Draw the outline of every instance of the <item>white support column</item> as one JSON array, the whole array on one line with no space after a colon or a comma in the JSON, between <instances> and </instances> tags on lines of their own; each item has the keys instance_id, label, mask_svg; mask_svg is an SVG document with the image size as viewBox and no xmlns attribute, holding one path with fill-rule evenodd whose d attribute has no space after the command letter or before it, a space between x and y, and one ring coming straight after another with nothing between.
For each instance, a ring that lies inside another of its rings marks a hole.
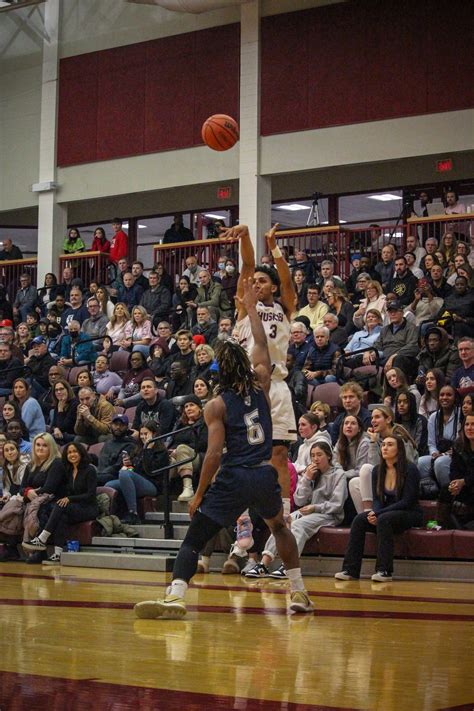
<instances>
[{"instance_id":1,"label":"white support column","mask_svg":"<svg viewBox=\"0 0 474 711\"><path fill-rule=\"evenodd\" d=\"M43 61L41 107L39 182L55 181L56 177L57 106L58 100L59 60L59 33L61 14L61 0L47 0L44 6L45 39L43 43ZM62 250L62 245L67 227L67 207L57 203L57 192L52 190L39 193L38 230L38 285L43 285L44 275L48 272L58 273L58 257Z\"/></svg>"},{"instance_id":2,"label":"white support column","mask_svg":"<svg viewBox=\"0 0 474 711\"><path fill-rule=\"evenodd\" d=\"M254 0L241 6L241 58L240 81L240 153L239 176L239 221L243 224L248 224L254 245L257 262L266 250L263 234L271 226L271 178L259 176L260 168L260 0Z\"/></svg>"}]
</instances>

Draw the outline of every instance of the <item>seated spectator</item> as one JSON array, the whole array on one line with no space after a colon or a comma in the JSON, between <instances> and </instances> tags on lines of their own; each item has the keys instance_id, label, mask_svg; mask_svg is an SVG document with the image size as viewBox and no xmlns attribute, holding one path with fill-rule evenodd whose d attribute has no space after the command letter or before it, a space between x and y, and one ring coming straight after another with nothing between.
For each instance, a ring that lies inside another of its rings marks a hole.
<instances>
[{"instance_id":1,"label":"seated spectator","mask_svg":"<svg viewBox=\"0 0 474 711\"><path fill-rule=\"evenodd\" d=\"M175 282L174 278L168 273L165 267L161 262L156 262L153 269L158 275L160 279L160 284L165 287L173 294L175 287Z\"/></svg>"},{"instance_id":2,"label":"seated spectator","mask_svg":"<svg viewBox=\"0 0 474 711\"><path fill-rule=\"evenodd\" d=\"M144 378L154 378L154 373L148 366L146 358L143 353L137 351L130 354L126 374L119 384L115 385L106 393L107 399L116 398L115 405L127 408L135 405L140 402L140 386Z\"/></svg>"},{"instance_id":3,"label":"seated spectator","mask_svg":"<svg viewBox=\"0 0 474 711\"><path fill-rule=\"evenodd\" d=\"M123 279L124 274L130 272L130 268L128 264L128 260L125 256L120 258L116 264L115 276L110 284L110 291L112 296L115 297L118 295L119 290L123 288L124 284Z\"/></svg>"},{"instance_id":4,"label":"seated spectator","mask_svg":"<svg viewBox=\"0 0 474 711\"><path fill-rule=\"evenodd\" d=\"M225 315L230 316L233 310L228 298L227 294L222 285L212 280L210 272L202 268L199 272L199 285L197 288L197 294L195 302L197 310L200 307L207 307L210 313L216 320Z\"/></svg>"},{"instance_id":5,"label":"seated spectator","mask_svg":"<svg viewBox=\"0 0 474 711\"><path fill-rule=\"evenodd\" d=\"M28 327L31 339L41 334L39 332L40 315L35 311L29 311L26 316L26 323Z\"/></svg>"},{"instance_id":6,"label":"seated spectator","mask_svg":"<svg viewBox=\"0 0 474 711\"><path fill-rule=\"evenodd\" d=\"M99 300L95 297L90 297L87 302L87 307L89 314L89 318L85 319L82 325L82 332L89 338L99 338L106 335L106 329L108 321L108 317L101 311ZM101 341L97 340L94 344L96 350L101 348Z\"/></svg>"},{"instance_id":7,"label":"seated spectator","mask_svg":"<svg viewBox=\"0 0 474 711\"><path fill-rule=\"evenodd\" d=\"M104 444L98 456L98 485L104 485L110 480L118 479L119 472L123 465L123 453L126 452L130 454L136 447L136 443L129 430L129 419L126 414L113 414L111 425L111 438L104 442Z\"/></svg>"},{"instance_id":8,"label":"seated spectator","mask_svg":"<svg viewBox=\"0 0 474 711\"><path fill-rule=\"evenodd\" d=\"M463 423L468 414L474 414L474 393L469 393L463 396L461 410Z\"/></svg>"},{"instance_id":9,"label":"seated spectator","mask_svg":"<svg viewBox=\"0 0 474 711\"><path fill-rule=\"evenodd\" d=\"M227 256L225 266L225 273L221 278L221 283L223 291L225 294L229 303L231 313L234 311L234 300L236 295L238 279L239 279L238 265L234 259ZM221 316L227 315L224 312Z\"/></svg>"},{"instance_id":10,"label":"seated spectator","mask_svg":"<svg viewBox=\"0 0 474 711\"><path fill-rule=\"evenodd\" d=\"M462 255L456 254L453 260L449 263L447 277L447 282L450 286L454 286L455 280L459 274L459 270L464 267L467 268L467 272L472 276L471 268L468 263L466 258ZM469 276L468 280L470 287L474 286L473 285Z\"/></svg>"},{"instance_id":11,"label":"seated spectator","mask_svg":"<svg viewBox=\"0 0 474 711\"><path fill-rule=\"evenodd\" d=\"M212 347L206 344L201 344L196 347L194 353L194 363L190 375L191 380L194 381L196 377L201 376L209 380L210 371L210 367L215 357L214 351Z\"/></svg>"},{"instance_id":12,"label":"seated spectator","mask_svg":"<svg viewBox=\"0 0 474 711\"><path fill-rule=\"evenodd\" d=\"M130 315L128 310L124 303L118 302L114 307L113 314L106 326L106 334L111 338L114 349L118 349L119 347L126 348L127 346L127 342L125 332L126 325L130 322Z\"/></svg>"},{"instance_id":13,"label":"seated spectator","mask_svg":"<svg viewBox=\"0 0 474 711\"><path fill-rule=\"evenodd\" d=\"M311 406L310 412L316 415L320 421L320 425L319 430L321 433L325 432L329 432L328 425L331 414L331 409L329 405L320 401L314 401Z\"/></svg>"},{"instance_id":14,"label":"seated spectator","mask_svg":"<svg viewBox=\"0 0 474 711\"><path fill-rule=\"evenodd\" d=\"M329 312L338 316L339 325L344 328L347 334L348 335L353 332L353 323L354 307L348 299L343 290L335 287L329 295L327 301L329 309Z\"/></svg>"},{"instance_id":15,"label":"seated spectator","mask_svg":"<svg viewBox=\"0 0 474 711\"><path fill-rule=\"evenodd\" d=\"M371 307L365 314L365 327L355 332L352 336L349 342L344 348L344 353L353 353L357 351L371 347L373 347L381 332L382 324L382 317L379 311Z\"/></svg>"},{"instance_id":16,"label":"seated spectator","mask_svg":"<svg viewBox=\"0 0 474 711\"><path fill-rule=\"evenodd\" d=\"M10 499L12 495L19 493L21 484L26 468L30 461L30 457L28 453L21 454L18 442L11 440L6 440L3 446L3 453L0 462L2 462L2 494L0 498L0 506Z\"/></svg>"},{"instance_id":17,"label":"seated spectator","mask_svg":"<svg viewBox=\"0 0 474 711\"><path fill-rule=\"evenodd\" d=\"M68 334L63 337L61 341L60 357L58 363L64 367L71 367L81 365L86 365L95 361L97 353L93 343L85 334L81 333L81 326L78 321L72 320L69 325Z\"/></svg>"},{"instance_id":18,"label":"seated spectator","mask_svg":"<svg viewBox=\"0 0 474 711\"><path fill-rule=\"evenodd\" d=\"M122 452L122 465L118 473L118 478L108 481L106 485L120 492L125 500L127 508L127 515L122 519L123 523L133 525L141 523L137 508L137 498L148 496L153 497L158 495L161 490L162 474L158 471L168 465L170 460L168 452L162 441L150 442L153 437L159 436L160 430L156 423L150 421L147 425L140 427L138 443L129 454L126 450ZM125 414L120 416L122 422L128 424L128 419Z\"/></svg>"},{"instance_id":19,"label":"seated spectator","mask_svg":"<svg viewBox=\"0 0 474 711\"><path fill-rule=\"evenodd\" d=\"M114 312L115 305L110 298L109 293L106 287L100 284L95 295L99 303L101 313L107 317L107 324L112 317Z\"/></svg>"},{"instance_id":20,"label":"seated spectator","mask_svg":"<svg viewBox=\"0 0 474 711\"><path fill-rule=\"evenodd\" d=\"M0 284L0 322L5 320L10 321L10 324L13 325L13 308L8 298L8 293L6 287L2 284Z\"/></svg>"},{"instance_id":21,"label":"seated spectator","mask_svg":"<svg viewBox=\"0 0 474 711\"><path fill-rule=\"evenodd\" d=\"M148 361L148 366L157 379L159 381L163 379L169 371L171 358L170 357L168 345L166 339L159 337L150 348L150 355Z\"/></svg>"},{"instance_id":22,"label":"seated spectator","mask_svg":"<svg viewBox=\"0 0 474 711\"><path fill-rule=\"evenodd\" d=\"M144 274L144 264L140 261L137 260L132 263L131 270L133 276L135 280L135 284L137 284L142 287L144 293L149 287L149 280Z\"/></svg>"},{"instance_id":23,"label":"seated spectator","mask_svg":"<svg viewBox=\"0 0 474 711\"><path fill-rule=\"evenodd\" d=\"M31 356L25 360L25 364L31 374L32 395L36 398L40 397L49 389L49 371L51 367L55 365L56 361L51 355L48 350L48 340L43 336L38 336L31 342Z\"/></svg>"},{"instance_id":24,"label":"seated spectator","mask_svg":"<svg viewBox=\"0 0 474 711\"><path fill-rule=\"evenodd\" d=\"M439 406L438 400L439 392L445 383L445 377L443 371L436 368L434 368L427 371L424 377L424 386L425 390L421 398L418 412L429 420L430 415L438 410Z\"/></svg>"},{"instance_id":25,"label":"seated spectator","mask_svg":"<svg viewBox=\"0 0 474 711\"><path fill-rule=\"evenodd\" d=\"M329 329L330 335L329 342L336 344L342 351L348 340L347 332L344 327L339 326L339 319L336 314L329 312L323 317L323 326Z\"/></svg>"},{"instance_id":26,"label":"seated spectator","mask_svg":"<svg viewBox=\"0 0 474 711\"><path fill-rule=\"evenodd\" d=\"M160 278L156 271L151 271L148 279L149 285L141 297L140 304L154 320L156 322L168 317L171 309L171 302L172 298L170 290L164 285L160 283Z\"/></svg>"},{"instance_id":27,"label":"seated spectator","mask_svg":"<svg viewBox=\"0 0 474 711\"><path fill-rule=\"evenodd\" d=\"M443 328L436 326L432 326L426 331L424 339L424 346L418 355L419 367L417 384L421 386L426 383L424 374L429 370L437 369L442 371L446 379L450 380L454 372L460 366L460 361L458 351L455 346L450 344L447 332Z\"/></svg>"},{"instance_id":28,"label":"seated spectator","mask_svg":"<svg viewBox=\"0 0 474 711\"><path fill-rule=\"evenodd\" d=\"M434 263L428 273L427 277L431 284L433 293L435 297L438 297L444 300L448 295L452 293L452 288L444 277L443 270L440 264Z\"/></svg>"},{"instance_id":29,"label":"seated spectator","mask_svg":"<svg viewBox=\"0 0 474 711\"><path fill-rule=\"evenodd\" d=\"M15 400L6 400L3 405L2 410L2 415L0 423L0 433L6 433L8 425L12 419L21 423L22 435L26 440L29 440L29 433L27 428L21 417L21 408Z\"/></svg>"},{"instance_id":30,"label":"seated spectator","mask_svg":"<svg viewBox=\"0 0 474 711\"><path fill-rule=\"evenodd\" d=\"M422 269L416 266L416 257L415 253L411 252L406 252L404 256L405 256L406 262L409 270L415 277L418 281L419 280L426 277Z\"/></svg>"},{"instance_id":31,"label":"seated spectator","mask_svg":"<svg viewBox=\"0 0 474 711\"><path fill-rule=\"evenodd\" d=\"M408 306L413 302L418 282L417 278L409 271L405 256L400 256L395 259L394 265L395 270L386 287L387 291L395 293L398 300L404 306Z\"/></svg>"},{"instance_id":32,"label":"seated spectator","mask_svg":"<svg viewBox=\"0 0 474 711\"><path fill-rule=\"evenodd\" d=\"M36 399L31 396L31 388L27 381L23 378L17 378L13 384L13 400L18 404L21 409L21 417L27 428L29 433L30 439L33 439L36 435L45 431L46 427L44 416L40 406Z\"/></svg>"},{"instance_id":33,"label":"seated spectator","mask_svg":"<svg viewBox=\"0 0 474 711\"><path fill-rule=\"evenodd\" d=\"M91 464L89 456L85 448L80 443L68 443L62 453L62 462L65 472L65 478L63 496L57 500L42 531L28 542L23 543L24 549L32 552L45 551L52 535L54 542L54 552L48 559L50 563L60 563L61 554L66 542L68 526L97 518L99 512L96 499L97 477L96 468Z\"/></svg>"},{"instance_id":34,"label":"seated spectator","mask_svg":"<svg viewBox=\"0 0 474 711\"><path fill-rule=\"evenodd\" d=\"M201 267L198 265L197 258L193 255L186 257L185 263L187 268L183 271L183 275L189 278L191 284L194 284L196 287L200 285L199 276L199 272L201 271Z\"/></svg>"},{"instance_id":35,"label":"seated spectator","mask_svg":"<svg viewBox=\"0 0 474 711\"><path fill-rule=\"evenodd\" d=\"M317 279L315 281L320 288L322 291L324 286L328 281L332 281L335 287L341 289L344 293L345 289L345 285L341 278L334 274L334 264L329 260L322 260L320 268L320 272L321 276Z\"/></svg>"},{"instance_id":36,"label":"seated spectator","mask_svg":"<svg viewBox=\"0 0 474 711\"><path fill-rule=\"evenodd\" d=\"M295 284L297 283L295 278L298 271L300 271L303 275L303 283L313 283L317 277L317 269L315 264L309 257L304 249L295 249L295 262L293 270L293 279Z\"/></svg>"},{"instance_id":37,"label":"seated spectator","mask_svg":"<svg viewBox=\"0 0 474 711\"><path fill-rule=\"evenodd\" d=\"M363 406L363 401L364 393L362 387L357 383L352 381L343 384L340 390L339 396L343 407L343 412L337 416L333 423L329 425L333 445L336 445L338 440L341 426L344 419L347 415L352 415L359 418L362 422L365 430L371 425L371 414L368 409Z\"/></svg>"},{"instance_id":38,"label":"seated spectator","mask_svg":"<svg viewBox=\"0 0 474 711\"><path fill-rule=\"evenodd\" d=\"M44 286L37 290L39 306L41 307L42 314L46 315L47 308L50 303L54 301L59 291L56 274L50 273L46 273L44 280Z\"/></svg>"},{"instance_id":39,"label":"seated spectator","mask_svg":"<svg viewBox=\"0 0 474 711\"><path fill-rule=\"evenodd\" d=\"M139 285L135 283L135 278L131 272L125 272L122 278L123 282L123 286L118 289L117 297L119 301L124 303L129 311L132 312L133 308L139 305L143 294L143 288Z\"/></svg>"},{"instance_id":40,"label":"seated spectator","mask_svg":"<svg viewBox=\"0 0 474 711\"><path fill-rule=\"evenodd\" d=\"M288 374L285 380L291 392L293 408L295 415L295 421L307 411L306 405L308 385L305 377L302 371L295 367L295 361L294 357L291 353L287 353L286 364Z\"/></svg>"},{"instance_id":41,"label":"seated spectator","mask_svg":"<svg viewBox=\"0 0 474 711\"><path fill-rule=\"evenodd\" d=\"M125 327L125 336L122 348L133 352L140 351L147 358L149 354L149 347L152 339L151 328L151 324L146 311L143 306L135 306L132 311L131 318Z\"/></svg>"},{"instance_id":42,"label":"seated spectator","mask_svg":"<svg viewBox=\"0 0 474 711\"><path fill-rule=\"evenodd\" d=\"M193 326L195 322L195 308L191 305L196 303L197 293L197 286L191 283L188 276L184 275L180 277L178 287L172 297L173 317L173 323L176 330Z\"/></svg>"},{"instance_id":43,"label":"seated spectator","mask_svg":"<svg viewBox=\"0 0 474 711\"><path fill-rule=\"evenodd\" d=\"M377 548L376 571L372 578L374 582L392 581L394 535L413 527L422 526L423 515L418 503L419 472L416 466L407 460L403 440L393 435L384 438L381 450L381 463L375 467L372 473L372 486L374 497L372 509L358 514L352 523L349 544L343 562L342 571L334 575L339 580L359 579L364 549L365 535L368 530L377 535Z\"/></svg>"},{"instance_id":44,"label":"seated spectator","mask_svg":"<svg viewBox=\"0 0 474 711\"><path fill-rule=\"evenodd\" d=\"M310 321L310 327L313 332L315 328L323 326L323 317L329 310L327 305L320 300L320 288L315 284L308 284L306 296L307 296L308 305L298 311L298 316L306 316Z\"/></svg>"},{"instance_id":45,"label":"seated spectator","mask_svg":"<svg viewBox=\"0 0 474 711\"><path fill-rule=\"evenodd\" d=\"M349 492L357 512L372 510L373 502L372 477L373 467L381 463L381 449L384 438L394 435L402 439L404 443L407 458L409 462L418 462L418 454L414 440L402 426L394 422L394 415L391 409L383 405L379 405L371 411L371 427L368 428L367 433L370 439L367 462L361 466L359 476L351 479L349 483Z\"/></svg>"},{"instance_id":46,"label":"seated spectator","mask_svg":"<svg viewBox=\"0 0 474 711\"><path fill-rule=\"evenodd\" d=\"M13 244L12 240L9 238L3 238L3 248L0 252L0 260L4 261L15 260L19 260L23 259L23 255L19 247Z\"/></svg>"},{"instance_id":47,"label":"seated spectator","mask_svg":"<svg viewBox=\"0 0 474 711\"><path fill-rule=\"evenodd\" d=\"M193 384L193 394L197 396L201 400L202 407L212 398L212 394L211 387L208 381L201 377L197 377Z\"/></svg>"},{"instance_id":48,"label":"seated spectator","mask_svg":"<svg viewBox=\"0 0 474 711\"><path fill-rule=\"evenodd\" d=\"M20 451L23 454L30 454L32 450L32 443L24 437L25 425L21 419L12 419L7 422L6 433L7 439L17 443Z\"/></svg>"},{"instance_id":49,"label":"seated spectator","mask_svg":"<svg viewBox=\"0 0 474 711\"><path fill-rule=\"evenodd\" d=\"M367 462L370 439L364 430L364 426L362 421L359 417L352 415L345 415L343 419L339 432L339 436L334 450L335 458L335 462L341 466L348 480L359 476L361 466Z\"/></svg>"},{"instance_id":50,"label":"seated spectator","mask_svg":"<svg viewBox=\"0 0 474 711\"><path fill-rule=\"evenodd\" d=\"M306 361L309 351L312 346L312 339L308 329L301 321L293 321L290 326L290 345L287 353L294 358L294 365L295 369L302 370Z\"/></svg>"},{"instance_id":51,"label":"seated spectator","mask_svg":"<svg viewBox=\"0 0 474 711\"><path fill-rule=\"evenodd\" d=\"M474 412L467 415L458 439L454 443L449 475L449 482L442 486L438 508L438 521L444 528L463 528L465 524L472 522L474 518Z\"/></svg>"},{"instance_id":52,"label":"seated spectator","mask_svg":"<svg viewBox=\"0 0 474 711\"><path fill-rule=\"evenodd\" d=\"M83 291L77 286L73 286L70 291L69 302L70 300L70 306L64 312L61 318L61 326L67 331L72 321L77 321L82 326L83 322L89 317L88 309L83 304Z\"/></svg>"},{"instance_id":53,"label":"seated spectator","mask_svg":"<svg viewBox=\"0 0 474 711\"><path fill-rule=\"evenodd\" d=\"M344 514L344 504L347 497L347 488L345 475L341 467L335 463L331 446L326 442L316 442L311 449L311 463L302 475L298 477L297 487L293 497L296 505L301 508L291 514L291 530L296 539L299 555L302 554L306 542L324 526L336 526L343 522ZM265 545L262 557L262 561L245 575L250 578L269 577L284 579L287 577L283 565L271 574L267 568L275 558L277 553L274 536L272 534Z\"/></svg>"},{"instance_id":54,"label":"seated spectator","mask_svg":"<svg viewBox=\"0 0 474 711\"><path fill-rule=\"evenodd\" d=\"M11 395L14 382L24 370L22 363L18 358L13 357L10 347L6 342L0 342L0 396L4 397Z\"/></svg>"},{"instance_id":55,"label":"seated spectator","mask_svg":"<svg viewBox=\"0 0 474 711\"><path fill-rule=\"evenodd\" d=\"M72 254L85 251L86 247L85 244L80 236L79 230L75 228L71 228L68 233L67 237L64 239L63 246L63 250L64 254Z\"/></svg>"},{"instance_id":56,"label":"seated spectator","mask_svg":"<svg viewBox=\"0 0 474 711\"><path fill-rule=\"evenodd\" d=\"M70 384L66 380L60 379L55 382L52 391L53 406L50 413L51 432L56 442L61 446L74 440L75 436L75 425L77 418L77 411L79 403Z\"/></svg>"},{"instance_id":57,"label":"seated spectator","mask_svg":"<svg viewBox=\"0 0 474 711\"><path fill-rule=\"evenodd\" d=\"M100 252L106 254L110 254L111 243L106 237L105 230L101 227L97 227L94 231L94 235L91 247L91 251L95 251Z\"/></svg>"},{"instance_id":58,"label":"seated spectator","mask_svg":"<svg viewBox=\"0 0 474 711\"><path fill-rule=\"evenodd\" d=\"M216 345L216 344L222 341L228 340L232 336L232 332L234 324L231 318L226 316L224 316L219 319L218 326L218 332L216 338L212 341L211 345L214 350Z\"/></svg>"},{"instance_id":59,"label":"seated spectator","mask_svg":"<svg viewBox=\"0 0 474 711\"><path fill-rule=\"evenodd\" d=\"M467 279L459 275L456 279L453 293L446 297L444 303L437 316L438 321L441 326L446 322L450 328L454 340L457 341L462 337L474 338L474 290L469 287Z\"/></svg>"},{"instance_id":60,"label":"seated spectator","mask_svg":"<svg viewBox=\"0 0 474 711\"><path fill-rule=\"evenodd\" d=\"M436 316L443 304L443 299L440 297L435 297L431 286L427 278L419 279L418 285L414 293L414 298L408 307L415 317L415 325L419 326L424 322L435 320Z\"/></svg>"},{"instance_id":61,"label":"seated spectator","mask_svg":"<svg viewBox=\"0 0 474 711\"><path fill-rule=\"evenodd\" d=\"M110 438L110 434L112 418L114 414L114 406L106 400L104 396L98 395L89 387L81 387L78 394L79 403L74 431L76 435L74 441L88 445L95 444L99 442L103 442Z\"/></svg>"},{"instance_id":62,"label":"seated spectator","mask_svg":"<svg viewBox=\"0 0 474 711\"><path fill-rule=\"evenodd\" d=\"M396 392L394 405L395 417L395 422L403 426L415 442L419 457L428 453L428 439L427 418L418 413L419 404L413 392L401 389Z\"/></svg>"},{"instance_id":63,"label":"seated spectator","mask_svg":"<svg viewBox=\"0 0 474 711\"><path fill-rule=\"evenodd\" d=\"M191 394L193 389L193 382L194 378L190 376L185 364L181 361L178 360L171 363L169 370L169 375L163 383L167 399L170 400L177 397Z\"/></svg>"},{"instance_id":64,"label":"seated spectator","mask_svg":"<svg viewBox=\"0 0 474 711\"><path fill-rule=\"evenodd\" d=\"M374 348L378 350L381 360L384 364L385 371L393 367L396 356L405 356L408 358L412 358L416 356L419 350L418 345L418 329L413 325L408 323L403 314L403 306L400 302L395 300L388 303L387 307L387 311L390 323L389 325L382 327L380 335L374 344ZM375 353L369 352L364 354L363 362L366 365L376 362Z\"/></svg>"},{"instance_id":65,"label":"seated spectator","mask_svg":"<svg viewBox=\"0 0 474 711\"><path fill-rule=\"evenodd\" d=\"M382 248L381 255L381 260L376 263L374 269L381 283L383 292L386 292L395 270L395 250L393 245L386 245Z\"/></svg>"},{"instance_id":66,"label":"seated spectator","mask_svg":"<svg viewBox=\"0 0 474 711\"><path fill-rule=\"evenodd\" d=\"M58 291L54 300L47 305L47 318L52 321L58 324L63 328L66 326L66 318L68 311L71 307L66 302L64 294Z\"/></svg>"},{"instance_id":67,"label":"seated spectator","mask_svg":"<svg viewBox=\"0 0 474 711\"><path fill-rule=\"evenodd\" d=\"M144 378L141 383L140 388L141 401L136 410L132 427L133 429L133 435L137 440L139 433L140 426L147 424L151 420L158 424L162 434L167 434L171 432L176 418L176 412L171 402L166 399L159 396L156 381L152 378Z\"/></svg>"},{"instance_id":68,"label":"seated spectator","mask_svg":"<svg viewBox=\"0 0 474 711\"><path fill-rule=\"evenodd\" d=\"M178 214L173 217L173 222L170 227L165 232L162 242L162 244L172 244L184 242L193 241L194 237L192 231L188 228L184 226L182 215Z\"/></svg>"},{"instance_id":69,"label":"seated spectator","mask_svg":"<svg viewBox=\"0 0 474 711\"><path fill-rule=\"evenodd\" d=\"M457 389L460 394L464 394L468 392L474 392L474 338L463 337L458 340L458 353L461 364L453 373L451 379L451 384Z\"/></svg>"},{"instance_id":70,"label":"seated spectator","mask_svg":"<svg viewBox=\"0 0 474 711\"><path fill-rule=\"evenodd\" d=\"M360 307L361 303L367 298L367 287L371 280L372 280L368 272L362 272L357 276L357 280L355 283L355 287L354 291L350 294L350 301L356 310Z\"/></svg>"},{"instance_id":71,"label":"seated spectator","mask_svg":"<svg viewBox=\"0 0 474 711\"><path fill-rule=\"evenodd\" d=\"M415 397L418 407L421 397L416 385L410 385L403 371L399 368L392 368L384 373L383 386L383 404L388 407L394 409L395 402L397 394L402 391L410 391Z\"/></svg>"},{"instance_id":72,"label":"seated spectator","mask_svg":"<svg viewBox=\"0 0 474 711\"><path fill-rule=\"evenodd\" d=\"M318 416L312 412L307 412L299 418L298 425L298 442L296 443L295 452L296 456L292 457L294 466L298 476L303 474L308 467L312 468L311 465L311 458L310 453L313 445L317 442L325 442L332 447L329 433L326 431L322 432L320 429L320 421Z\"/></svg>"},{"instance_id":73,"label":"seated spectator","mask_svg":"<svg viewBox=\"0 0 474 711\"><path fill-rule=\"evenodd\" d=\"M194 361L194 352L192 348L193 340L191 332L186 330L181 330L176 333L176 344L178 351L174 354L170 360L170 367L172 362L179 361L184 363L189 373L190 372Z\"/></svg>"},{"instance_id":74,"label":"seated spectator","mask_svg":"<svg viewBox=\"0 0 474 711\"><path fill-rule=\"evenodd\" d=\"M13 305L13 313L16 319L20 319L25 322L28 314L39 307L37 289L31 284L31 276L27 273L20 274L20 287L16 294Z\"/></svg>"},{"instance_id":75,"label":"seated spectator","mask_svg":"<svg viewBox=\"0 0 474 711\"><path fill-rule=\"evenodd\" d=\"M367 293L366 298L362 300L359 307L355 312L353 316L354 325L358 328L362 328L366 323L366 317L369 310L377 310L381 315L383 320L386 316L386 296L382 293L382 288L379 282L374 280L367 282Z\"/></svg>"},{"instance_id":76,"label":"seated spectator","mask_svg":"<svg viewBox=\"0 0 474 711\"><path fill-rule=\"evenodd\" d=\"M335 344L329 342L329 329L324 327L319 327L314 330L314 345L309 352L304 373L306 378L311 384L316 385L323 383L335 382L336 363L341 353L339 347Z\"/></svg>"},{"instance_id":77,"label":"seated spectator","mask_svg":"<svg viewBox=\"0 0 474 711\"><path fill-rule=\"evenodd\" d=\"M414 254L415 258L415 266L419 268L421 261L426 254L426 250L420 245L417 235L408 235L406 239L406 248L407 252Z\"/></svg>"},{"instance_id":78,"label":"seated spectator","mask_svg":"<svg viewBox=\"0 0 474 711\"><path fill-rule=\"evenodd\" d=\"M292 277L296 295L297 298L296 307L298 311L308 305L307 293L307 289L308 283L305 276L305 272L301 268L296 268L293 272Z\"/></svg>"},{"instance_id":79,"label":"seated spectator","mask_svg":"<svg viewBox=\"0 0 474 711\"><path fill-rule=\"evenodd\" d=\"M105 395L108 399L112 399L113 395L112 387L122 387L122 379L117 373L110 371L108 358L104 355L100 355L96 358L95 367L93 374L93 382L95 391L100 395Z\"/></svg>"},{"instance_id":80,"label":"seated spectator","mask_svg":"<svg viewBox=\"0 0 474 711\"><path fill-rule=\"evenodd\" d=\"M206 343L210 344L217 336L218 329L216 321L212 319L210 311L207 306L199 305L196 310L196 315L197 323L192 329L192 335L203 335Z\"/></svg>"},{"instance_id":81,"label":"seated spectator","mask_svg":"<svg viewBox=\"0 0 474 711\"><path fill-rule=\"evenodd\" d=\"M92 373L87 368L78 373L76 380L76 386L73 387L74 392L78 392L80 388L85 387L91 388L95 393L94 381Z\"/></svg>"},{"instance_id":82,"label":"seated spectator","mask_svg":"<svg viewBox=\"0 0 474 711\"><path fill-rule=\"evenodd\" d=\"M421 457L418 463L421 479L431 479L436 481L439 488L446 486L449 482L449 474L451 462L450 451L459 433L461 426L461 418L460 397L456 390L450 385L444 385L441 389L439 395L439 409L428 418L428 446L429 454Z\"/></svg>"},{"instance_id":83,"label":"seated spectator","mask_svg":"<svg viewBox=\"0 0 474 711\"><path fill-rule=\"evenodd\" d=\"M171 441L169 445L169 452L172 463L176 463L176 470L183 483L183 490L177 500L185 502L190 501L194 495L193 482L198 483L202 461L207 450L208 432L202 413L202 405L200 399L194 395L189 395L184 402L181 416L176 425L177 430L193 424L192 429L181 432L171 433ZM192 461L184 463L186 459L192 459Z\"/></svg>"}]
</instances>

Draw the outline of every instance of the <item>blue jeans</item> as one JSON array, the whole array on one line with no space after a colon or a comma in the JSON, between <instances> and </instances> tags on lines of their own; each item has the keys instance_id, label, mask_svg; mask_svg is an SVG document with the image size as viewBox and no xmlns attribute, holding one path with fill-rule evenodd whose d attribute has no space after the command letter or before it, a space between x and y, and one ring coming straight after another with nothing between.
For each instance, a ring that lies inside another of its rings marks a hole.
<instances>
[{"instance_id":1,"label":"blue jeans","mask_svg":"<svg viewBox=\"0 0 474 711\"><path fill-rule=\"evenodd\" d=\"M326 383L336 382L336 377L333 375L328 375L324 377L319 379L314 379L310 381L309 380L309 384L316 386Z\"/></svg>"},{"instance_id":2,"label":"blue jeans","mask_svg":"<svg viewBox=\"0 0 474 711\"><path fill-rule=\"evenodd\" d=\"M146 496L156 496L158 492L156 487L151 481L131 470L122 468L119 472L119 479L117 479L107 482L106 486L110 487L122 493L126 503L128 511L137 512L137 499Z\"/></svg>"},{"instance_id":3,"label":"blue jeans","mask_svg":"<svg viewBox=\"0 0 474 711\"><path fill-rule=\"evenodd\" d=\"M434 476L441 489L450 483L450 474L451 456L444 454L435 459L433 468ZM431 477L431 468L432 458L430 454L419 458L418 462L418 466L420 473L420 478Z\"/></svg>"}]
</instances>

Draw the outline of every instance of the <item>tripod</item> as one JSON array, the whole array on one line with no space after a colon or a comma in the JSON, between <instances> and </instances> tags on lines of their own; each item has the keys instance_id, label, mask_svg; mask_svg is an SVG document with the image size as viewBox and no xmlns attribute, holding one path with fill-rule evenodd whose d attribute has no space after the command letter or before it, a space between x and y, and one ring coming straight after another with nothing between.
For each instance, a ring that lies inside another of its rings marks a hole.
<instances>
[{"instance_id":1,"label":"tripod","mask_svg":"<svg viewBox=\"0 0 474 711\"><path fill-rule=\"evenodd\" d=\"M319 198L317 195L313 196L313 200L310 212L307 219L306 226L311 226L315 227L320 225L319 208L318 202Z\"/></svg>"}]
</instances>

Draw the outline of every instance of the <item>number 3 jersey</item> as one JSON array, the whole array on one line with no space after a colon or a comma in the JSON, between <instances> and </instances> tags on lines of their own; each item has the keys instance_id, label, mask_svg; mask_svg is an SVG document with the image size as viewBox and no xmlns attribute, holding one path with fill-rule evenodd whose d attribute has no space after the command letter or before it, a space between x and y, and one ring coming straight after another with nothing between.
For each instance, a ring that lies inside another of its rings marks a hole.
<instances>
[{"instance_id":1,"label":"number 3 jersey","mask_svg":"<svg viewBox=\"0 0 474 711\"><path fill-rule=\"evenodd\" d=\"M222 467L230 467L243 466L248 467L257 466L270 460L272 455L272 424L268 402L262 390L252 390L248 397L241 396L232 391L221 393L226 409L225 431L226 443L226 450L222 457Z\"/></svg>"},{"instance_id":2,"label":"number 3 jersey","mask_svg":"<svg viewBox=\"0 0 474 711\"><path fill-rule=\"evenodd\" d=\"M290 323L284 312L282 307L277 301L268 306L259 301L256 306L258 315L261 319L267 339L268 348L273 369L271 377L272 381L282 381L287 377L288 373L286 365L286 358L289 345L290 333ZM237 322L239 344L245 349L251 360L254 341L248 316L245 316L242 320Z\"/></svg>"}]
</instances>

